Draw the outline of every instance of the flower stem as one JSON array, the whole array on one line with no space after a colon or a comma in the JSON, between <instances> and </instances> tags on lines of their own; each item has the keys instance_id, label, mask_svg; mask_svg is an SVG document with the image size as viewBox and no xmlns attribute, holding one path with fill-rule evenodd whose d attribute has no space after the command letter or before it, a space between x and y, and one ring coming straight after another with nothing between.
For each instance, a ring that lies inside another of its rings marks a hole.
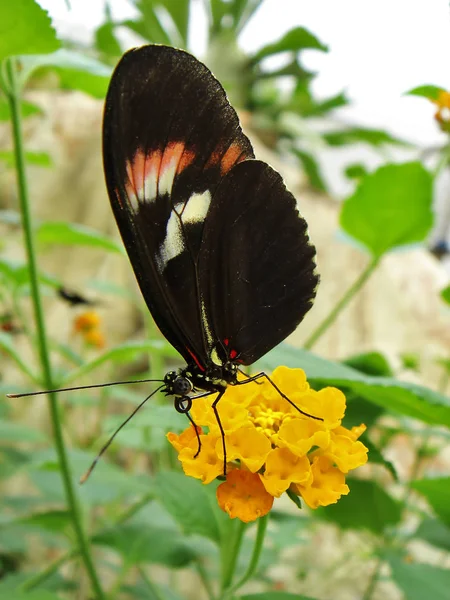
<instances>
[{"instance_id":1,"label":"flower stem","mask_svg":"<svg viewBox=\"0 0 450 600\"><path fill-rule=\"evenodd\" d=\"M222 582L221 586L222 594L221 598L224 598L224 592L231 586L239 554L244 533L246 528L246 524L237 519L232 525L232 530L226 541L222 546Z\"/></svg>"},{"instance_id":2,"label":"flower stem","mask_svg":"<svg viewBox=\"0 0 450 600\"><path fill-rule=\"evenodd\" d=\"M16 76L16 66L13 58L8 58L7 63L7 71L10 88L8 98L11 114L18 192L29 272L32 303L37 332L37 341L44 385L48 390L54 387L44 321L44 317L40 294L34 240L27 182L25 170L25 160L21 119L20 92ZM103 599L104 595L95 569L81 522L81 515L73 485L71 473L63 438L58 405L54 394L49 394L49 408L58 460L73 525L81 555L93 589L98 599Z\"/></svg>"},{"instance_id":3,"label":"flower stem","mask_svg":"<svg viewBox=\"0 0 450 600\"><path fill-rule=\"evenodd\" d=\"M342 311L356 294L361 289L378 265L381 257L373 257L370 262L333 308L329 314L319 325L306 341L304 344L305 349L310 350L325 332L333 323Z\"/></svg>"},{"instance_id":4,"label":"flower stem","mask_svg":"<svg viewBox=\"0 0 450 600\"><path fill-rule=\"evenodd\" d=\"M251 559L245 573L240 580L225 591L224 598L228 598L245 584L253 575L256 570L261 554L269 517L267 515L258 519L258 525L256 538Z\"/></svg>"}]
</instances>

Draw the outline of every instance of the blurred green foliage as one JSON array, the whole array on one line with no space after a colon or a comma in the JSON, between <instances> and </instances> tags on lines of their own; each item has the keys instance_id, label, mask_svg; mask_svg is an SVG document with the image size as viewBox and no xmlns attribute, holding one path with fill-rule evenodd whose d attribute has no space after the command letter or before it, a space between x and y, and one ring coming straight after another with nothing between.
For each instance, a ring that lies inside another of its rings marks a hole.
<instances>
[{"instance_id":1,"label":"blurred green foliage","mask_svg":"<svg viewBox=\"0 0 450 600\"><path fill-rule=\"evenodd\" d=\"M410 554L410 549L417 539L446 554L450 551L450 478L429 478L421 470L450 441L450 399L444 394L450 371L448 357L439 357L444 374L440 392L397 379L386 357L376 351L350 357L340 363L282 344L255 365L270 371L280 364L303 368L316 390L331 385L341 388L349 399L345 425L367 424L364 442L370 449L370 467L365 478L350 482L351 494L335 505L315 512L273 510L266 543L254 565L253 529L243 537L242 524L232 521L216 506L214 484L206 486L182 475L164 435L169 430L179 432L187 425L180 415L159 397L120 434L88 484L79 489L76 481L95 457L98 447L145 396L148 386L78 391L59 397L59 412L51 410L53 429L27 418L26 401L0 399L0 597L12 600L54 600L59 598L185 598L182 581L172 575L181 568L196 575L196 590L201 586L210 599L287 600L315 597L314 589L305 596L291 593L287 583L277 581L267 568L279 564L282 551L312 543L314 531L325 522L340 530L357 530L364 536L368 548L360 561L375 564L372 576L361 582L361 597L372 598L384 564L390 567L390 578L408 600L419 600L431 594L435 600L447 600L450 572L439 564L423 564ZM315 74L304 68L303 51L328 52L314 34L297 25L278 40L247 56L238 45L243 28L249 27L263 0L211 0L205 4L208 16L208 45L205 60L227 89L237 107L248 113L250 127L270 147L287 152L298 160L314 189L327 190L317 157L322 149L363 143L379 150L390 144L405 144L384 131L333 123L334 111L349 104L344 93L318 100L311 89ZM131 32L144 42L164 43L189 49L191 1L186 0L134 0L138 15L132 20L115 22L106 3L104 23L95 32L93 47L81 49L58 38L45 11L33 0L0 3L0 122L15 121L14 106L21 100L21 119L40 118L41 109L21 97L28 85L56 73L61 89L78 90L103 99L111 71L123 50L119 37L119 27ZM347 177L358 180L355 190L342 205L341 228L370 253L370 263L307 346L310 348L360 289L386 253L406 245L424 243L432 225L432 174L420 163L388 164L371 173L362 165L348 165ZM63 282L51 273L34 272L30 260L12 261L6 252L0 254L2 378L13 364L23 374L23 383L14 392L46 387L45 371L38 358L42 355L42 333L27 308L36 301L33 281L39 282L43 294L56 294ZM146 367L137 368L136 358L150 357L151 376L156 378L178 361L175 350L151 328L149 341L130 341L92 354L77 346L48 339L50 363L57 364L51 379L57 387L76 385L102 368L113 380L125 364L133 369L133 379L150 376ZM124 249L106 235L73 223L31 222L36 245L34 258L49 247L63 244L121 255ZM400 475L384 453L395 437L408 437L416 451L410 476ZM260 585L258 593L244 595L223 585L225 571L235 582L250 573ZM19 168L18 136L10 150L1 151L0 160L8 168ZM135 298L126 290L107 282L94 283L113 303L115 295ZM2 211L1 224L20 231L23 215L19 211ZM22 159L28 163L53 168L47 153L26 151ZM435 102L445 90L425 85L409 92ZM18 349L17 336L27 340L32 362ZM281 55L285 60L283 67L270 68L270 58ZM448 165L448 144L442 150L441 168ZM8 69L14 69L18 87L13 88ZM442 292L443 301L450 303L449 287ZM324 119L326 126L316 130L315 120ZM300 576L292 592L304 589ZM1 394L12 391L2 379ZM69 443L59 439L57 424ZM153 566L165 567L164 578Z\"/></svg>"}]
</instances>

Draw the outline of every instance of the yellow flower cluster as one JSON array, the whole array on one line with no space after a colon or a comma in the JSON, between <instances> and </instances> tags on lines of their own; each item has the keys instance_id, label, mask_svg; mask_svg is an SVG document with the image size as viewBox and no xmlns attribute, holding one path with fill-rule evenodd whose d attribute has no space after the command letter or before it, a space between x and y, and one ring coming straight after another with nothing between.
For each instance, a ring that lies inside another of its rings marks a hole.
<instances>
[{"instance_id":1,"label":"yellow flower cluster","mask_svg":"<svg viewBox=\"0 0 450 600\"><path fill-rule=\"evenodd\" d=\"M97 312L92 310L90 310L82 313L77 316L74 321L74 333L81 334L86 344L102 350L105 345L105 338L103 333L101 330L101 319Z\"/></svg>"},{"instance_id":2,"label":"yellow flower cluster","mask_svg":"<svg viewBox=\"0 0 450 600\"><path fill-rule=\"evenodd\" d=\"M232 517L248 523L268 513L275 499L287 491L301 497L310 508L334 504L341 496L349 493L344 474L367 462L367 448L358 439L365 429L364 425L347 429L341 425L345 410L345 395L339 390L330 386L317 392L310 388L303 370L280 367L273 372L271 379L295 405L303 411L322 420L317 420L303 415L284 399L267 380L229 387L217 406L226 439L227 478L217 489L218 504ZM221 435L211 404L211 397L195 399L190 414L199 428L201 450L197 458L198 442L194 427L190 426L182 434L169 433L167 437L178 453L185 474L199 479L206 485L223 474L223 448Z\"/></svg>"}]
</instances>

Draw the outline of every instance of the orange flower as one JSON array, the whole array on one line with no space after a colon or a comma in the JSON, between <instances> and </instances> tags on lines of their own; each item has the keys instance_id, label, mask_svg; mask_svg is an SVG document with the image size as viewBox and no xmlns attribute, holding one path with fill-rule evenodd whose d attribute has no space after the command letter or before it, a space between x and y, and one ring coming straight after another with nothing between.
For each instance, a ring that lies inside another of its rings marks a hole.
<instances>
[{"instance_id":1,"label":"orange flower","mask_svg":"<svg viewBox=\"0 0 450 600\"><path fill-rule=\"evenodd\" d=\"M302 370L278 367L271 376L272 381L295 405L290 404L268 381L228 387L217 408L225 434L227 467L227 480L218 487L217 494L219 504L230 516L248 522L266 514L271 509L273 500L288 490L302 497L305 503L312 508L334 503L350 490L345 483L345 473L367 462L367 449L358 439L365 429L364 425L349 430L341 425L345 410L345 395L339 390L330 386L319 391L311 389ZM223 442L216 419L211 407L212 399L207 397L194 401L191 415L196 424L201 426L201 450L197 457L198 441L192 425L180 435L169 433L167 438L177 451L185 473L200 480L206 484L223 474ZM296 407L318 418L306 417Z\"/></svg>"},{"instance_id":2,"label":"orange flower","mask_svg":"<svg viewBox=\"0 0 450 600\"><path fill-rule=\"evenodd\" d=\"M228 473L226 481L218 486L216 493L219 506L232 518L238 518L243 522L247 523L266 515L272 508L274 497L267 492L258 475L241 469L234 469Z\"/></svg>"},{"instance_id":3,"label":"orange flower","mask_svg":"<svg viewBox=\"0 0 450 600\"><path fill-rule=\"evenodd\" d=\"M438 108L435 114L435 119L438 123L442 131L450 133L450 92L444 90L440 90L436 99L431 101L436 104Z\"/></svg>"},{"instance_id":4,"label":"orange flower","mask_svg":"<svg viewBox=\"0 0 450 600\"><path fill-rule=\"evenodd\" d=\"M77 334L77 333L81 334L87 345L101 349L106 345L105 337L100 327L101 325L101 319L96 311L90 310L82 313L77 316L74 321L74 333Z\"/></svg>"}]
</instances>

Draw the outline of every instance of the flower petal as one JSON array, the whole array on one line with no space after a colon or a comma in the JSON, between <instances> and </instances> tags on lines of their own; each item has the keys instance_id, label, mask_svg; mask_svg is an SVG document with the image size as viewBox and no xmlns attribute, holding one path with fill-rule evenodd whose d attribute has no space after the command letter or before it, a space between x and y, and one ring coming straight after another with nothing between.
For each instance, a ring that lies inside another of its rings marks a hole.
<instances>
[{"instance_id":1,"label":"flower petal","mask_svg":"<svg viewBox=\"0 0 450 600\"><path fill-rule=\"evenodd\" d=\"M235 469L228 473L226 481L218 486L216 493L219 506L232 518L237 518L246 523L253 521L267 514L273 506L273 497L265 489L258 475L258 474L239 469Z\"/></svg>"},{"instance_id":2,"label":"flower petal","mask_svg":"<svg viewBox=\"0 0 450 600\"><path fill-rule=\"evenodd\" d=\"M299 457L295 455L286 448L276 448L271 451L266 460L265 471L261 478L265 488L272 496L278 497L290 487L291 483L296 483L307 484L311 477L311 468L309 460L306 456Z\"/></svg>"},{"instance_id":3,"label":"flower petal","mask_svg":"<svg viewBox=\"0 0 450 600\"><path fill-rule=\"evenodd\" d=\"M334 467L331 460L324 456L316 456L313 461L311 468L313 476L312 480L308 485L296 484L293 486L303 499L308 506L313 509L331 504L337 502L342 495L347 495L350 491L348 487L345 483L345 476L338 468Z\"/></svg>"},{"instance_id":4,"label":"flower petal","mask_svg":"<svg viewBox=\"0 0 450 600\"><path fill-rule=\"evenodd\" d=\"M321 448L326 448L330 442L330 433L325 428L322 422L308 418L298 418L286 420L282 423L278 435L278 446L287 447L294 454L298 456L305 456L313 446L317 446Z\"/></svg>"},{"instance_id":5,"label":"flower petal","mask_svg":"<svg viewBox=\"0 0 450 600\"><path fill-rule=\"evenodd\" d=\"M248 427L244 427L227 435L225 440L227 456L227 461L240 459L251 472L257 472L263 465L267 456L271 450L271 444L269 440L263 433L252 426ZM223 457L223 448L222 439L219 439L216 444L216 451L219 457Z\"/></svg>"},{"instance_id":6,"label":"flower petal","mask_svg":"<svg viewBox=\"0 0 450 600\"><path fill-rule=\"evenodd\" d=\"M198 449L197 439L192 440L190 444L179 451L178 457L182 465L185 474L201 480L203 484L208 484L218 476L222 474L224 469L223 460L218 457L215 449L217 438L209 434L200 436L201 446L200 453L196 456Z\"/></svg>"}]
</instances>

